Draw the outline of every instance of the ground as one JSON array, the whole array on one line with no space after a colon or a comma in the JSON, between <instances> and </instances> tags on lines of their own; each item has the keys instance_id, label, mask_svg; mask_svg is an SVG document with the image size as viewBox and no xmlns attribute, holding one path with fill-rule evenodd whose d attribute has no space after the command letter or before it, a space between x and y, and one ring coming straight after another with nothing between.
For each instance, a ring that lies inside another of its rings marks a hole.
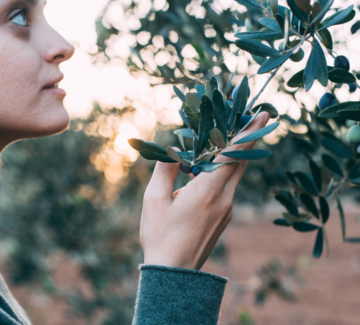
<instances>
[{"instance_id":1,"label":"ground","mask_svg":"<svg viewBox=\"0 0 360 325\"><path fill-rule=\"evenodd\" d=\"M272 226L272 220L280 216L283 209L278 203L273 202L260 211L255 211L253 207L239 206L234 207L234 216L228 228L221 239L228 247L228 257L225 263L208 261L202 270L221 275L228 278L221 312L220 325L238 325L237 318L240 311L247 310L251 315L255 325L360 325L360 245L342 243L338 210L333 209L327 228L330 246L330 257L324 256L318 260L312 259L311 254L315 233L298 233L288 228ZM261 307L255 306L252 289L257 283L255 275L257 270L272 259L278 259L284 265L300 265L299 272L304 280L293 287L297 300L292 303L283 300L274 295ZM35 325L81 325L89 323L67 318L65 314L67 307L57 299L49 298L39 293L30 293L29 289L11 287L14 294L28 312ZM79 278L76 267L65 261L59 264L55 277L59 286L71 288L79 285ZM345 200L343 204L346 215L348 235L360 237L360 226L359 222L360 206L350 200ZM81 284L82 288L86 291L86 284ZM93 324L100 324L98 320L93 320Z\"/></svg>"}]
</instances>

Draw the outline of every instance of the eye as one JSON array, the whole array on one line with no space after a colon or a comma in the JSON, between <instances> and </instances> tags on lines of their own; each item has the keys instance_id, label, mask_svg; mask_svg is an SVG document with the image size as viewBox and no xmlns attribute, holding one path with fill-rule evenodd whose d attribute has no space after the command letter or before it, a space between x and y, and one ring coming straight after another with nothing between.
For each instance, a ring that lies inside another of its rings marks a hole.
<instances>
[{"instance_id":1,"label":"eye","mask_svg":"<svg viewBox=\"0 0 360 325\"><path fill-rule=\"evenodd\" d=\"M27 21L26 12L27 11L23 10L19 12L11 19L11 22L17 25L24 26L24 27L27 26Z\"/></svg>"}]
</instances>

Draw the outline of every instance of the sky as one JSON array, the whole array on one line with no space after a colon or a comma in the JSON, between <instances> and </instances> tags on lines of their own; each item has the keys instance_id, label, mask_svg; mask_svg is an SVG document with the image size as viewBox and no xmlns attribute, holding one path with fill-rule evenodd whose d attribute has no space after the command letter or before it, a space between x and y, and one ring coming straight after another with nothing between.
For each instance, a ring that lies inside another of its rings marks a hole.
<instances>
[{"instance_id":1,"label":"sky","mask_svg":"<svg viewBox=\"0 0 360 325\"><path fill-rule=\"evenodd\" d=\"M108 66L104 67L94 66L88 53L96 50L96 41L95 20L98 18L108 0L49 0L44 13L51 26L55 29L67 40L76 47L76 52L71 60L62 64L61 69L65 76L64 81L59 85L66 90L68 95L65 100L65 105L72 117L83 117L87 115L91 109L94 101L97 101L106 106L115 106L123 100L124 94L129 86L127 80L129 76L123 66Z\"/></svg>"}]
</instances>

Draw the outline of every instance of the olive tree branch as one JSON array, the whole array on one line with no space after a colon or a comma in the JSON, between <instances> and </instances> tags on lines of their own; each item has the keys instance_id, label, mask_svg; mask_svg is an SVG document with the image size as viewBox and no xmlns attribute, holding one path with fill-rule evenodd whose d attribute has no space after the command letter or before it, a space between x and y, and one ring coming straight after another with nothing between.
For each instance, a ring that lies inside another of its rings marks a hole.
<instances>
[{"instance_id":1,"label":"olive tree branch","mask_svg":"<svg viewBox=\"0 0 360 325\"><path fill-rule=\"evenodd\" d=\"M278 68L273 71L268 79L262 88L261 88L259 92L252 100L247 106L244 112L245 113L252 108L252 107L265 89L268 85L269 83L276 74L280 68L281 66L278 67Z\"/></svg>"}]
</instances>

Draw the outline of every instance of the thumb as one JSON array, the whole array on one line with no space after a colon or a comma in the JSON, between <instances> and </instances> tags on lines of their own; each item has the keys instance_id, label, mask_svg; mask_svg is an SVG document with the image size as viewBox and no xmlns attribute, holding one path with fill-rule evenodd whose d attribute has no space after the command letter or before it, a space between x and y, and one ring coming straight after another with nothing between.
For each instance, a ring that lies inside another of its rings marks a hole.
<instances>
[{"instance_id":1,"label":"thumb","mask_svg":"<svg viewBox=\"0 0 360 325\"><path fill-rule=\"evenodd\" d=\"M166 199L173 200L173 187L174 181L180 169L180 163L169 163L157 162L150 182L146 191L152 195L150 196L162 199ZM175 150L178 148L174 148Z\"/></svg>"}]
</instances>

